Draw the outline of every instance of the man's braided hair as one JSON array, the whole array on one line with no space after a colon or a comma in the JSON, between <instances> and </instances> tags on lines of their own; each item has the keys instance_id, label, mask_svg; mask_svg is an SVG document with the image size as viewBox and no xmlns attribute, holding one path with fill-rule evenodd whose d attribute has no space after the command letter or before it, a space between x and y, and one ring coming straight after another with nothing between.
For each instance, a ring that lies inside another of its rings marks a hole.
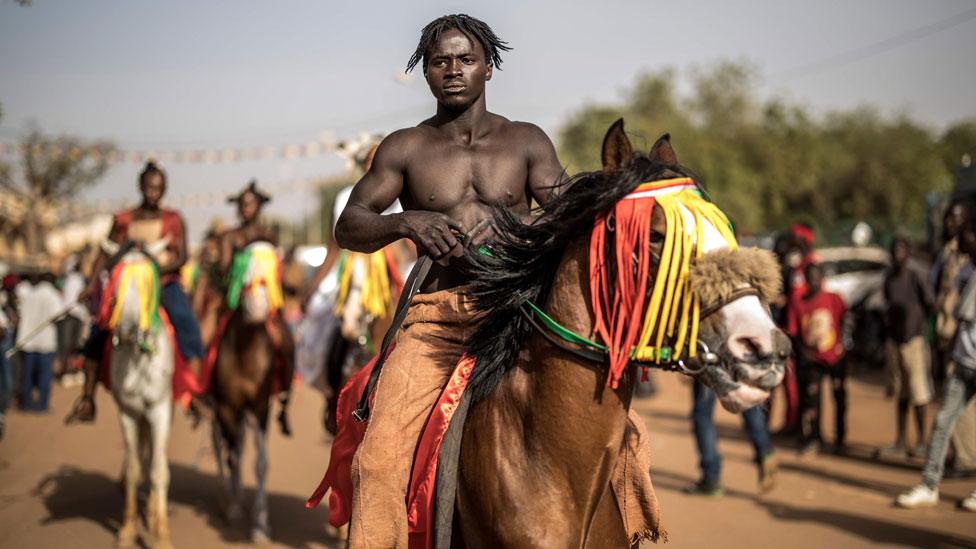
<instances>
[{"instance_id":1,"label":"man's braided hair","mask_svg":"<svg viewBox=\"0 0 976 549\"><path fill-rule=\"evenodd\" d=\"M512 50L505 41L501 40L487 24L476 18L463 14L444 15L424 27L417 48L409 60L405 72L409 73L420 63L425 74L427 70L427 59L429 51L433 48L439 38L444 32L455 29L463 33L471 39L478 41L485 52L487 64L500 69L502 62L500 52Z\"/></svg>"}]
</instances>

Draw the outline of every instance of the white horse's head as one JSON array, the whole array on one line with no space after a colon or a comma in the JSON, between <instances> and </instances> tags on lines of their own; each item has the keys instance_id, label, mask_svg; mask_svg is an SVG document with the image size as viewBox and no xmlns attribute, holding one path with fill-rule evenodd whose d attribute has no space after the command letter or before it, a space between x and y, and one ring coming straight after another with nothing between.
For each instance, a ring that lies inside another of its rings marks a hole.
<instances>
[{"instance_id":1,"label":"white horse's head","mask_svg":"<svg viewBox=\"0 0 976 549\"><path fill-rule=\"evenodd\" d=\"M283 298L281 282L281 262L276 248L268 242L258 241L247 246L234 261L231 276L231 292L239 292L239 305L245 321L250 324L265 323L275 311L283 308Z\"/></svg>"},{"instance_id":2,"label":"white horse's head","mask_svg":"<svg viewBox=\"0 0 976 549\"><path fill-rule=\"evenodd\" d=\"M649 255L644 261L650 273L646 297L646 315L633 348L638 360L680 360L684 370L713 389L726 409L735 412L749 408L768 398L770 390L782 381L791 348L789 338L773 324L767 304L779 293L781 283L779 269L772 253L754 248L740 249L726 216L704 196L695 181L665 167L679 165L668 135L655 142L648 156L640 159L666 178L641 184L619 203L614 218L613 237L619 247L631 221L649 218ZM604 171L628 169L635 157L620 120L608 131L603 148ZM636 271L641 267L635 250L632 267Z\"/></svg>"},{"instance_id":3,"label":"white horse's head","mask_svg":"<svg viewBox=\"0 0 976 549\"><path fill-rule=\"evenodd\" d=\"M101 319L113 332L113 342L117 345L132 343L138 344L145 351L150 351L149 342L160 326L159 309L161 287L158 270L154 258L164 250L169 243L165 238L142 248L132 243L119 244L109 241L102 242L102 248L106 254L115 258L115 263L111 270L110 283L103 301Z\"/></svg>"},{"instance_id":4,"label":"white horse's head","mask_svg":"<svg viewBox=\"0 0 976 549\"><path fill-rule=\"evenodd\" d=\"M346 252L341 261L339 272L339 286L336 307L336 311L340 321L340 330L343 337L348 340L363 345L368 337L374 320L390 315L391 292L389 267L384 250L369 254Z\"/></svg>"}]
</instances>

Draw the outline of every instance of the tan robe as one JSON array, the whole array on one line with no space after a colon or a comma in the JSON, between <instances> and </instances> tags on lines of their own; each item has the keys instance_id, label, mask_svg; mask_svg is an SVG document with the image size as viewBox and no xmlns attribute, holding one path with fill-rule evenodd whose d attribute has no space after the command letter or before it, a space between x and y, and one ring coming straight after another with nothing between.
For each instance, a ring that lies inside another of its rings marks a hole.
<instances>
[{"instance_id":1,"label":"tan robe","mask_svg":"<svg viewBox=\"0 0 976 549\"><path fill-rule=\"evenodd\" d=\"M402 327L396 337L396 346L384 365L374 395L374 402L364 439L352 462L353 498L349 542L350 548L406 548L408 544L407 511L405 501L414 453L423 425L453 370L466 349L464 343L477 327L477 317L470 301L453 289L414 296ZM625 436L611 482L621 509L628 536L632 539L656 538L659 530L658 507L649 475L650 458L645 429L642 419L631 410Z\"/></svg>"}]
</instances>

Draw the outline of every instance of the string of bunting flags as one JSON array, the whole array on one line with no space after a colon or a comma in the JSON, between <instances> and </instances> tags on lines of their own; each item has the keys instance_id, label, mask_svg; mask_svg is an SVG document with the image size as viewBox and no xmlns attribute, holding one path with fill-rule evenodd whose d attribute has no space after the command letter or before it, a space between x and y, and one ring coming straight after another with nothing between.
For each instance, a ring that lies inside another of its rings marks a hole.
<instances>
[{"instance_id":1,"label":"string of bunting flags","mask_svg":"<svg viewBox=\"0 0 976 549\"><path fill-rule=\"evenodd\" d=\"M334 154L341 149L342 143L327 136L318 139L285 145L276 146L208 148L180 150L163 150L143 149L102 151L93 147L65 147L54 144L46 146L35 146L31 152L36 158L45 155L67 155L77 157L84 153L97 162L102 160L102 155L106 155L108 163L113 164L126 162L133 163L142 163L150 159L164 163L221 164L272 159L292 160ZM11 155L24 155L26 145L0 142L0 156Z\"/></svg>"},{"instance_id":2,"label":"string of bunting flags","mask_svg":"<svg viewBox=\"0 0 976 549\"><path fill-rule=\"evenodd\" d=\"M232 191L207 191L180 194L166 197L163 202L168 206L183 209L188 209L215 206L225 204ZM131 204L131 200L112 200L104 199L92 202L73 201L62 205L69 217L74 218L89 215L100 212L115 211ZM270 183L262 183L262 188L275 195L285 195L297 192L315 192L321 189L326 178L322 176L311 177Z\"/></svg>"}]
</instances>

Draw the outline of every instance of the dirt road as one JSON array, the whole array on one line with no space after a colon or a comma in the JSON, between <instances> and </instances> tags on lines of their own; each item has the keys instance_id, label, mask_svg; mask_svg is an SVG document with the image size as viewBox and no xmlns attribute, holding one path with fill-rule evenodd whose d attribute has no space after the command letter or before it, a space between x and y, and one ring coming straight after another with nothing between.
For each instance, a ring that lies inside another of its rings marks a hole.
<instances>
[{"instance_id":1,"label":"dirt road","mask_svg":"<svg viewBox=\"0 0 976 549\"><path fill-rule=\"evenodd\" d=\"M976 479L945 481L942 504L932 510L906 511L891 507L894 494L919 480L919 462L880 464L870 458L874 448L889 442L893 434L893 406L878 385L855 380L850 391L850 441L855 452L846 458L822 455L799 458L791 441L777 441L782 470L777 488L766 496L758 496L750 449L737 418L723 411L716 412L724 461L725 498L711 499L685 495L680 490L698 477L697 458L689 426L690 388L674 375L660 375L658 396L636 403L652 434L653 472L672 547L826 547L835 548L874 545L937 547L976 547L976 515L955 510L954 503L976 488ZM122 515L122 497L116 485L123 451L114 406L107 392L99 392L99 421L93 426L63 427L62 419L79 389L55 388L51 413L41 416L11 411L6 438L0 444L0 548L111 547ZM273 547L338 547L325 530L326 509L304 510L303 503L322 475L330 448L319 424L322 401L320 394L300 387L293 401L293 439L285 439L273 428L270 443L269 503ZM226 526L218 509L219 486L207 429L192 431L186 418L177 414L171 444L171 525L174 545L187 549L245 545L245 528ZM253 453L249 445L245 459L245 484L253 486Z\"/></svg>"}]
</instances>

